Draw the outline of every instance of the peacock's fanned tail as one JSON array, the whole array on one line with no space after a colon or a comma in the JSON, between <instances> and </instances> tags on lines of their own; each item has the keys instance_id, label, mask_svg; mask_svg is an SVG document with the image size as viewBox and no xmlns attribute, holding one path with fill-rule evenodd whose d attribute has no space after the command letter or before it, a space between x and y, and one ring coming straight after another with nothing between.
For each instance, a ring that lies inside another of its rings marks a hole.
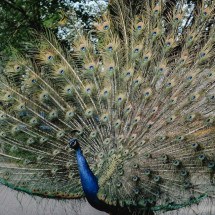
<instances>
[{"instance_id":1,"label":"peacock's fanned tail","mask_svg":"<svg viewBox=\"0 0 215 215\"><path fill-rule=\"evenodd\" d=\"M99 187L98 198L109 205L132 208L144 208L150 206L154 210L171 210L197 203L206 197L215 198L215 33L214 22L215 4L213 0L201 1L186 8L186 1L179 0L176 4L162 0L143 1L140 6L133 10L121 0L111 0L109 11L100 18L92 31L87 34L78 32L73 44L73 53L66 52L51 34L37 36L27 58L13 50L4 72L0 74L0 182L14 189L51 198L67 199L84 197L79 176L75 152L68 145L68 139L77 138L90 168L98 179Z\"/></svg>"}]
</instances>

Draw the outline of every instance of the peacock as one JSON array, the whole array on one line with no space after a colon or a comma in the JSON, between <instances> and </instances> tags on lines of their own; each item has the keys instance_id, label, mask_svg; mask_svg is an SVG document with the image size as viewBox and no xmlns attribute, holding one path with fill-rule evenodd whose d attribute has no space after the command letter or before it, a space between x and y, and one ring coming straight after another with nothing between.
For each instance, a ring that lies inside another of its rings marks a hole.
<instances>
[{"instance_id":1,"label":"peacock","mask_svg":"<svg viewBox=\"0 0 215 215\"><path fill-rule=\"evenodd\" d=\"M77 34L71 44L71 50L61 45L48 29L44 34L34 33L34 41L29 41L24 52L11 48L11 53L4 69L0 74L0 182L13 189L33 195L61 200L85 198L95 208L113 215L126 215L133 214L152 215L159 211L165 212L197 204L204 199L215 199L215 30L214 26L215 1L211 0L188 1L148 0L136 3L123 0L111 0L106 12L97 19L90 31L77 29Z\"/></svg>"}]
</instances>

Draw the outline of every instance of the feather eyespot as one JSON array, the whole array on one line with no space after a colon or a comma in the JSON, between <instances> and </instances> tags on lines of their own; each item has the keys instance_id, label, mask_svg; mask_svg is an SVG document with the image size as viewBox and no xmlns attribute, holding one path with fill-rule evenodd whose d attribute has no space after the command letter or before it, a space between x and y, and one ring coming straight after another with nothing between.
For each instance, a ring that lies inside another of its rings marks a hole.
<instances>
[{"instance_id":1,"label":"feather eyespot","mask_svg":"<svg viewBox=\"0 0 215 215\"><path fill-rule=\"evenodd\" d=\"M52 59L53 61L53 57L54 56L51 55L47 56L47 60L51 61Z\"/></svg>"},{"instance_id":2,"label":"feather eyespot","mask_svg":"<svg viewBox=\"0 0 215 215\"><path fill-rule=\"evenodd\" d=\"M139 166L138 164L133 164L133 168L137 169Z\"/></svg>"},{"instance_id":3,"label":"feather eyespot","mask_svg":"<svg viewBox=\"0 0 215 215\"><path fill-rule=\"evenodd\" d=\"M109 68L109 71L113 71L114 69L113 65L112 67L111 65Z\"/></svg>"},{"instance_id":4,"label":"feather eyespot","mask_svg":"<svg viewBox=\"0 0 215 215\"><path fill-rule=\"evenodd\" d=\"M200 154L198 157L198 159L202 161L206 159L206 156L204 154Z\"/></svg>"},{"instance_id":5,"label":"feather eyespot","mask_svg":"<svg viewBox=\"0 0 215 215\"><path fill-rule=\"evenodd\" d=\"M156 36L157 34L157 32L155 30L153 33L152 31L152 36Z\"/></svg>"},{"instance_id":6,"label":"feather eyespot","mask_svg":"<svg viewBox=\"0 0 215 215\"><path fill-rule=\"evenodd\" d=\"M167 47L170 47L171 45L170 41L169 43L168 41L166 44Z\"/></svg>"},{"instance_id":7,"label":"feather eyespot","mask_svg":"<svg viewBox=\"0 0 215 215\"><path fill-rule=\"evenodd\" d=\"M59 74L62 74L60 75L64 74L65 71L62 69L60 71L59 69Z\"/></svg>"},{"instance_id":8,"label":"feather eyespot","mask_svg":"<svg viewBox=\"0 0 215 215\"><path fill-rule=\"evenodd\" d=\"M138 195L140 192L140 190L136 188L136 189L133 190L135 195Z\"/></svg>"},{"instance_id":9,"label":"feather eyespot","mask_svg":"<svg viewBox=\"0 0 215 215\"><path fill-rule=\"evenodd\" d=\"M188 39L188 41L192 41L193 40L193 36L190 36Z\"/></svg>"},{"instance_id":10,"label":"feather eyespot","mask_svg":"<svg viewBox=\"0 0 215 215\"><path fill-rule=\"evenodd\" d=\"M133 176L132 179L132 181L136 182L136 180L137 182L139 178L138 177L138 176Z\"/></svg>"},{"instance_id":11,"label":"feather eyespot","mask_svg":"<svg viewBox=\"0 0 215 215\"><path fill-rule=\"evenodd\" d=\"M161 73L165 70L162 68L163 67L159 68L159 72L161 72Z\"/></svg>"},{"instance_id":12,"label":"feather eyespot","mask_svg":"<svg viewBox=\"0 0 215 215\"><path fill-rule=\"evenodd\" d=\"M107 25L104 25L103 30L106 30L104 31L109 30L109 25L105 24Z\"/></svg>"},{"instance_id":13,"label":"feather eyespot","mask_svg":"<svg viewBox=\"0 0 215 215\"><path fill-rule=\"evenodd\" d=\"M155 176L153 180L156 182L159 182L161 178L159 177L161 176L156 175L158 176Z\"/></svg>"},{"instance_id":14,"label":"feather eyespot","mask_svg":"<svg viewBox=\"0 0 215 215\"><path fill-rule=\"evenodd\" d=\"M196 98L196 96L194 94L191 98L191 100L195 100Z\"/></svg>"},{"instance_id":15,"label":"feather eyespot","mask_svg":"<svg viewBox=\"0 0 215 215\"><path fill-rule=\"evenodd\" d=\"M127 72L126 75L126 76L130 76L131 74L131 72Z\"/></svg>"},{"instance_id":16,"label":"feather eyespot","mask_svg":"<svg viewBox=\"0 0 215 215\"><path fill-rule=\"evenodd\" d=\"M32 79L31 81L32 83L36 83L38 81L36 79Z\"/></svg>"},{"instance_id":17,"label":"feather eyespot","mask_svg":"<svg viewBox=\"0 0 215 215\"><path fill-rule=\"evenodd\" d=\"M179 160L175 160L172 162L174 166L179 166L180 165L180 161Z\"/></svg>"},{"instance_id":18,"label":"feather eyespot","mask_svg":"<svg viewBox=\"0 0 215 215\"><path fill-rule=\"evenodd\" d=\"M79 49L83 52L87 51L86 50L86 47L83 46Z\"/></svg>"},{"instance_id":19,"label":"feather eyespot","mask_svg":"<svg viewBox=\"0 0 215 215\"><path fill-rule=\"evenodd\" d=\"M211 161L208 163L208 168L210 168L211 169L215 167L215 163Z\"/></svg>"},{"instance_id":20,"label":"feather eyespot","mask_svg":"<svg viewBox=\"0 0 215 215\"><path fill-rule=\"evenodd\" d=\"M171 87L172 85L171 81L170 83L169 81L166 85L166 87Z\"/></svg>"},{"instance_id":21,"label":"feather eyespot","mask_svg":"<svg viewBox=\"0 0 215 215\"><path fill-rule=\"evenodd\" d=\"M201 53L200 54L201 59L202 58L206 56L206 54L207 53L203 52Z\"/></svg>"},{"instance_id":22,"label":"feather eyespot","mask_svg":"<svg viewBox=\"0 0 215 215\"><path fill-rule=\"evenodd\" d=\"M94 70L94 66L92 65L90 65L89 68L89 70Z\"/></svg>"},{"instance_id":23,"label":"feather eyespot","mask_svg":"<svg viewBox=\"0 0 215 215\"><path fill-rule=\"evenodd\" d=\"M137 85L139 84L139 80L134 80L134 84Z\"/></svg>"},{"instance_id":24,"label":"feather eyespot","mask_svg":"<svg viewBox=\"0 0 215 215\"><path fill-rule=\"evenodd\" d=\"M0 136L2 137L6 137L7 136L5 132L0 132Z\"/></svg>"},{"instance_id":25,"label":"feather eyespot","mask_svg":"<svg viewBox=\"0 0 215 215\"><path fill-rule=\"evenodd\" d=\"M214 122L213 118L209 118L207 119L206 120L207 125L208 124L212 124Z\"/></svg>"},{"instance_id":26,"label":"feather eyespot","mask_svg":"<svg viewBox=\"0 0 215 215\"><path fill-rule=\"evenodd\" d=\"M207 77L212 77L213 74L210 72L207 74Z\"/></svg>"},{"instance_id":27,"label":"feather eyespot","mask_svg":"<svg viewBox=\"0 0 215 215\"><path fill-rule=\"evenodd\" d=\"M15 65L15 70L19 71L21 68L18 64L16 67Z\"/></svg>"},{"instance_id":28,"label":"feather eyespot","mask_svg":"<svg viewBox=\"0 0 215 215\"><path fill-rule=\"evenodd\" d=\"M118 188L122 186L122 183L121 182L117 182L116 185Z\"/></svg>"},{"instance_id":29,"label":"feather eyespot","mask_svg":"<svg viewBox=\"0 0 215 215\"><path fill-rule=\"evenodd\" d=\"M144 172L145 175L149 176L151 174L151 170L149 169L145 169Z\"/></svg>"},{"instance_id":30,"label":"feather eyespot","mask_svg":"<svg viewBox=\"0 0 215 215\"><path fill-rule=\"evenodd\" d=\"M181 176L187 176L188 174L189 173L185 170L181 170L181 174L180 172Z\"/></svg>"},{"instance_id":31,"label":"feather eyespot","mask_svg":"<svg viewBox=\"0 0 215 215\"><path fill-rule=\"evenodd\" d=\"M146 56L144 57L144 61L146 61L150 58L147 56Z\"/></svg>"},{"instance_id":32,"label":"feather eyespot","mask_svg":"<svg viewBox=\"0 0 215 215\"><path fill-rule=\"evenodd\" d=\"M107 95L108 93L107 89L105 92L104 90L104 95Z\"/></svg>"},{"instance_id":33,"label":"feather eyespot","mask_svg":"<svg viewBox=\"0 0 215 215\"><path fill-rule=\"evenodd\" d=\"M142 30L142 26L140 25L138 25L137 28L137 30Z\"/></svg>"},{"instance_id":34,"label":"feather eyespot","mask_svg":"<svg viewBox=\"0 0 215 215\"><path fill-rule=\"evenodd\" d=\"M193 149L197 149L199 147L198 143L192 143L192 145L191 145Z\"/></svg>"},{"instance_id":35,"label":"feather eyespot","mask_svg":"<svg viewBox=\"0 0 215 215\"><path fill-rule=\"evenodd\" d=\"M108 49L108 51L112 52L113 51L113 47L111 46L109 46Z\"/></svg>"},{"instance_id":36,"label":"feather eyespot","mask_svg":"<svg viewBox=\"0 0 215 215\"><path fill-rule=\"evenodd\" d=\"M214 101L215 100L215 96L214 95L210 95L212 96L209 96L209 100L212 101Z\"/></svg>"},{"instance_id":37,"label":"feather eyespot","mask_svg":"<svg viewBox=\"0 0 215 215\"><path fill-rule=\"evenodd\" d=\"M134 51L134 53L138 53L139 52L139 48L135 48Z\"/></svg>"},{"instance_id":38,"label":"feather eyespot","mask_svg":"<svg viewBox=\"0 0 215 215\"><path fill-rule=\"evenodd\" d=\"M193 78L193 76L188 76L187 79L189 81L191 81Z\"/></svg>"},{"instance_id":39,"label":"feather eyespot","mask_svg":"<svg viewBox=\"0 0 215 215\"><path fill-rule=\"evenodd\" d=\"M88 94L91 93L91 88L87 88L86 91Z\"/></svg>"}]
</instances>

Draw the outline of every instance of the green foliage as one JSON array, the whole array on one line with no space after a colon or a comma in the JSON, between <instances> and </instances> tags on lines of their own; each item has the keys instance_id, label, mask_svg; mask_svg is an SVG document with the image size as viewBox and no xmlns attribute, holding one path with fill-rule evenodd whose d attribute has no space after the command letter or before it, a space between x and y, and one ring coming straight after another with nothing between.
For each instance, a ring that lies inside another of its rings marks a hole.
<instances>
[{"instance_id":1,"label":"green foliage","mask_svg":"<svg viewBox=\"0 0 215 215\"><path fill-rule=\"evenodd\" d=\"M0 50L4 50L9 44L15 47L19 48L22 42L29 41L29 30L33 29L40 32L44 27L48 28L52 28L56 33L57 29L57 23L61 20L62 16L62 11L67 11L70 9L68 5L66 5L64 0L43 1L41 0L28 0L24 1L20 0L0 0L0 18L1 22L0 33Z\"/></svg>"}]
</instances>

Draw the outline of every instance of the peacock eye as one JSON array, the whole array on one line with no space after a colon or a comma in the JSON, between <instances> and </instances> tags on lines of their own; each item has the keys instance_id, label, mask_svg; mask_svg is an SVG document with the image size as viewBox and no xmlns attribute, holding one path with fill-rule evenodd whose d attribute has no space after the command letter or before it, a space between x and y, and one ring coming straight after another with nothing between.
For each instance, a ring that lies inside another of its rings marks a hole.
<instances>
[{"instance_id":1,"label":"peacock eye","mask_svg":"<svg viewBox=\"0 0 215 215\"><path fill-rule=\"evenodd\" d=\"M134 192L137 196L140 192L139 189L135 188L137 189L134 189Z\"/></svg>"},{"instance_id":2,"label":"peacock eye","mask_svg":"<svg viewBox=\"0 0 215 215\"><path fill-rule=\"evenodd\" d=\"M174 166L179 166L180 165L180 161L178 160L174 160L173 163Z\"/></svg>"},{"instance_id":3,"label":"peacock eye","mask_svg":"<svg viewBox=\"0 0 215 215\"><path fill-rule=\"evenodd\" d=\"M139 24L137 27L137 30L141 30L142 28L141 24L140 26Z\"/></svg>"},{"instance_id":4,"label":"peacock eye","mask_svg":"<svg viewBox=\"0 0 215 215\"><path fill-rule=\"evenodd\" d=\"M150 169L145 169L144 172L145 175L150 175L151 172Z\"/></svg>"},{"instance_id":5,"label":"peacock eye","mask_svg":"<svg viewBox=\"0 0 215 215\"><path fill-rule=\"evenodd\" d=\"M196 96L194 94L191 98L191 100L195 100L196 98Z\"/></svg>"},{"instance_id":6,"label":"peacock eye","mask_svg":"<svg viewBox=\"0 0 215 215\"><path fill-rule=\"evenodd\" d=\"M151 94L148 92L146 92L145 95L147 97Z\"/></svg>"},{"instance_id":7,"label":"peacock eye","mask_svg":"<svg viewBox=\"0 0 215 215\"><path fill-rule=\"evenodd\" d=\"M154 13L157 14L158 12L158 10L155 10Z\"/></svg>"},{"instance_id":8,"label":"peacock eye","mask_svg":"<svg viewBox=\"0 0 215 215\"><path fill-rule=\"evenodd\" d=\"M175 21L178 21L180 19L177 17L176 16Z\"/></svg>"},{"instance_id":9,"label":"peacock eye","mask_svg":"<svg viewBox=\"0 0 215 215\"><path fill-rule=\"evenodd\" d=\"M146 56L144 57L144 61L146 61L150 58L147 56Z\"/></svg>"},{"instance_id":10,"label":"peacock eye","mask_svg":"<svg viewBox=\"0 0 215 215\"><path fill-rule=\"evenodd\" d=\"M50 55L46 58L49 60L52 60L53 58L54 57Z\"/></svg>"},{"instance_id":11,"label":"peacock eye","mask_svg":"<svg viewBox=\"0 0 215 215\"><path fill-rule=\"evenodd\" d=\"M88 88L86 89L87 93L90 93L92 91L90 90L92 89Z\"/></svg>"},{"instance_id":12,"label":"peacock eye","mask_svg":"<svg viewBox=\"0 0 215 215\"><path fill-rule=\"evenodd\" d=\"M166 85L167 87L171 87L172 83L170 82L169 81Z\"/></svg>"},{"instance_id":13,"label":"peacock eye","mask_svg":"<svg viewBox=\"0 0 215 215\"><path fill-rule=\"evenodd\" d=\"M22 68L19 66L17 66L16 69L18 71Z\"/></svg>"},{"instance_id":14,"label":"peacock eye","mask_svg":"<svg viewBox=\"0 0 215 215\"><path fill-rule=\"evenodd\" d=\"M135 48L134 53L138 53L139 52L139 48Z\"/></svg>"},{"instance_id":15,"label":"peacock eye","mask_svg":"<svg viewBox=\"0 0 215 215\"><path fill-rule=\"evenodd\" d=\"M160 176L155 176L154 179L155 182L159 182L160 180Z\"/></svg>"},{"instance_id":16,"label":"peacock eye","mask_svg":"<svg viewBox=\"0 0 215 215\"><path fill-rule=\"evenodd\" d=\"M181 176L186 176L188 174L186 170L181 170Z\"/></svg>"},{"instance_id":17,"label":"peacock eye","mask_svg":"<svg viewBox=\"0 0 215 215\"><path fill-rule=\"evenodd\" d=\"M188 80L190 81L194 78L192 76L188 76L187 79Z\"/></svg>"},{"instance_id":18,"label":"peacock eye","mask_svg":"<svg viewBox=\"0 0 215 215\"><path fill-rule=\"evenodd\" d=\"M211 97L210 95L210 100L214 100L215 98L215 96L213 94Z\"/></svg>"},{"instance_id":19,"label":"peacock eye","mask_svg":"<svg viewBox=\"0 0 215 215\"><path fill-rule=\"evenodd\" d=\"M204 160L205 159L205 155L203 154L201 154L198 156L199 160Z\"/></svg>"},{"instance_id":20,"label":"peacock eye","mask_svg":"<svg viewBox=\"0 0 215 215\"><path fill-rule=\"evenodd\" d=\"M94 66L90 65L92 66L89 66L90 71L91 70L94 70Z\"/></svg>"},{"instance_id":21,"label":"peacock eye","mask_svg":"<svg viewBox=\"0 0 215 215\"><path fill-rule=\"evenodd\" d=\"M191 41L193 38L193 36L190 36L188 40Z\"/></svg>"},{"instance_id":22,"label":"peacock eye","mask_svg":"<svg viewBox=\"0 0 215 215\"><path fill-rule=\"evenodd\" d=\"M133 176L132 179L134 182L138 181L139 178L137 176Z\"/></svg>"},{"instance_id":23,"label":"peacock eye","mask_svg":"<svg viewBox=\"0 0 215 215\"><path fill-rule=\"evenodd\" d=\"M113 71L114 69L115 68L111 66L110 68L109 66L109 71Z\"/></svg>"},{"instance_id":24,"label":"peacock eye","mask_svg":"<svg viewBox=\"0 0 215 215\"><path fill-rule=\"evenodd\" d=\"M37 82L36 79L32 79L32 83L36 83Z\"/></svg>"},{"instance_id":25,"label":"peacock eye","mask_svg":"<svg viewBox=\"0 0 215 215\"><path fill-rule=\"evenodd\" d=\"M212 161L208 163L208 168L214 168L215 166L214 161L213 163Z\"/></svg>"},{"instance_id":26,"label":"peacock eye","mask_svg":"<svg viewBox=\"0 0 215 215\"><path fill-rule=\"evenodd\" d=\"M111 46L109 46L108 49L109 51L113 51L113 47Z\"/></svg>"},{"instance_id":27,"label":"peacock eye","mask_svg":"<svg viewBox=\"0 0 215 215\"><path fill-rule=\"evenodd\" d=\"M85 47L81 47L81 51L84 52L86 51L86 48Z\"/></svg>"},{"instance_id":28,"label":"peacock eye","mask_svg":"<svg viewBox=\"0 0 215 215\"><path fill-rule=\"evenodd\" d=\"M207 53L204 52L200 53L200 57L203 58L206 54Z\"/></svg>"},{"instance_id":29,"label":"peacock eye","mask_svg":"<svg viewBox=\"0 0 215 215\"><path fill-rule=\"evenodd\" d=\"M198 143L193 143L192 146L194 149L198 148Z\"/></svg>"},{"instance_id":30,"label":"peacock eye","mask_svg":"<svg viewBox=\"0 0 215 215\"><path fill-rule=\"evenodd\" d=\"M167 47L170 47L171 45L170 41L169 43L168 41L166 44Z\"/></svg>"},{"instance_id":31,"label":"peacock eye","mask_svg":"<svg viewBox=\"0 0 215 215\"><path fill-rule=\"evenodd\" d=\"M117 187L121 187L122 185L122 183L121 182L117 182L116 185Z\"/></svg>"},{"instance_id":32,"label":"peacock eye","mask_svg":"<svg viewBox=\"0 0 215 215\"><path fill-rule=\"evenodd\" d=\"M205 10L203 13L206 17L207 13Z\"/></svg>"},{"instance_id":33,"label":"peacock eye","mask_svg":"<svg viewBox=\"0 0 215 215\"><path fill-rule=\"evenodd\" d=\"M105 25L103 29L106 30L110 29L109 28L109 25Z\"/></svg>"},{"instance_id":34,"label":"peacock eye","mask_svg":"<svg viewBox=\"0 0 215 215\"><path fill-rule=\"evenodd\" d=\"M155 31L151 34L154 36L158 35L157 34L157 32Z\"/></svg>"},{"instance_id":35,"label":"peacock eye","mask_svg":"<svg viewBox=\"0 0 215 215\"><path fill-rule=\"evenodd\" d=\"M67 92L70 93L71 91L70 87L68 90L67 88Z\"/></svg>"},{"instance_id":36,"label":"peacock eye","mask_svg":"<svg viewBox=\"0 0 215 215\"><path fill-rule=\"evenodd\" d=\"M122 101L122 98L120 97L119 96L118 101Z\"/></svg>"},{"instance_id":37,"label":"peacock eye","mask_svg":"<svg viewBox=\"0 0 215 215\"><path fill-rule=\"evenodd\" d=\"M104 90L104 95L107 95L108 93L107 89L105 92Z\"/></svg>"},{"instance_id":38,"label":"peacock eye","mask_svg":"<svg viewBox=\"0 0 215 215\"><path fill-rule=\"evenodd\" d=\"M159 68L159 71L162 72L165 70L163 68Z\"/></svg>"},{"instance_id":39,"label":"peacock eye","mask_svg":"<svg viewBox=\"0 0 215 215\"><path fill-rule=\"evenodd\" d=\"M60 74L64 74L64 70L62 68L59 72Z\"/></svg>"},{"instance_id":40,"label":"peacock eye","mask_svg":"<svg viewBox=\"0 0 215 215\"><path fill-rule=\"evenodd\" d=\"M127 72L126 75L129 76L132 74L129 72Z\"/></svg>"}]
</instances>

